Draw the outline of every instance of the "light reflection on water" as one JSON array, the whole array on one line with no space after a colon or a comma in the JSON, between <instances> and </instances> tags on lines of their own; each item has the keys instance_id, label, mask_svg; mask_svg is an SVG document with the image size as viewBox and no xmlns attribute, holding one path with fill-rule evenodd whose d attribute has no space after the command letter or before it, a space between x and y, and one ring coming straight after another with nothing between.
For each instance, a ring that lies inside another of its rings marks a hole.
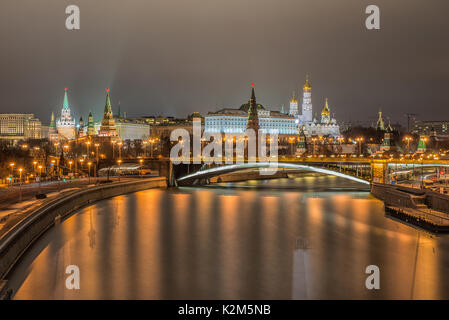
<instances>
[{"instance_id":1,"label":"light reflection on water","mask_svg":"<svg viewBox=\"0 0 449 320\"><path fill-rule=\"evenodd\" d=\"M354 183L333 177L304 177L300 178L223 185L238 188L187 188L143 191L103 201L81 210L45 234L26 255L11 276L10 283L19 288L15 299L260 299L373 298L416 299L449 298L449 237L431 235L385 217L382 203L365 192L326 192L324 188L355 187ZM65 290L65 267L71 264L79 265L81 273L81 289L77 291ZM365 289L365 267L371 264L379 266L381 273L381 289L376 292ZM260 188L243 188L256 185Z\"/></svg>"}]
</instances>

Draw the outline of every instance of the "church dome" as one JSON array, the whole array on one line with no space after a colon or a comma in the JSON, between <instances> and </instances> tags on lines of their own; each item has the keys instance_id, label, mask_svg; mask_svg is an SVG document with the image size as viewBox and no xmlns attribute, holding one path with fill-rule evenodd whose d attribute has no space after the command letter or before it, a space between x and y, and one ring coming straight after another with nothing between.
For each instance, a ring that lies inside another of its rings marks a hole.
<instances>
[{"instance_id":1,"label":"church dome","mask_svg":"<svg viewBox=\"0 0 449 320\"><path fill-rule=\"evenodd\" d=\"M311 91L312 87L311 89L311 86L309 82L309 78L307 74L306 78L306 82L303 87L303 90L306 91Z\"/></svg>"},{"instance_id":2,"label":"church dome","mask_svg":"<svg viewBox=\"0 0 449 320\"><path fill-rule=\"evenodd\" d=\"M328 104L328 100L326 97L326 100L325 105L321 113L322 116L329 116L330 114L330 110Z\"/></svg>"}]
</instances>

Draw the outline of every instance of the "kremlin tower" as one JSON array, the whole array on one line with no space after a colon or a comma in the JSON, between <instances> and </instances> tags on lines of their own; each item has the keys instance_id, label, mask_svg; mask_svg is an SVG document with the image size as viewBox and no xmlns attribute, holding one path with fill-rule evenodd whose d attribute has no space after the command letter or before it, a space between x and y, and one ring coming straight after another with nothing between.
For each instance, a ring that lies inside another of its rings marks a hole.
<instances>
[{"instance_id":1,"label":"kremlin tower","mask_svg":"<svg viewBox=\"0 0 449 320\"><path fill-rule=\"evenodd\" d=\"M56 125L58 135L63 138L68 140L73 139L75 138L76 134L75 122L74 119L72 119L68 101L67 92L67 88L65 88L65 92L64 96L63 107L61 111L61 117L57 120Z\"/></svg>"},{"instance_id":2,"label":"kremlin tower","mask_svg":"<svg viewBox=\"0 0 449 320\"><path fill-rule=\"evenodd\" d=\"M77 133L77 137L79 138L85 136L85 128L84 121L82 117L80 117Z\"/></svg>"},{"instance_id":3,"label":"kremlin tower","mask_svg":"<svg viewBox=\"0 0 449 320\"><path fill-rule=\"evenodd\" d=\"M259 124L258 113L258 109L255 96L254 85L252 88L251 97L248 103L249 105L248 114L247 129L252 129L255 131L256 135L257 136L259 128L260 128Z\"/></svg>"},{"instance_id":4,"label":"kremlin tower","mask_svg":"<svg viewBox=\"0 0 449 320\"><path fill-rule=\"evenodd\" d=\"M249 129L254 130L255 134L255 150L256 160L259 148L259 130L260 128L258 114L258 106L256 102L256 100L254 88L254 83L252 89L251 93L251 97L248 103L249 106L248 111L248 117L246 129L247 130ZM252 155L249 155L250 151L249 147L250 139L247 140L245 149L248 150L248 161Z\"/></svg>"},{"instance_id":5,"label":"kremlin tower","mask_svg":"<svg viewBox=\"0 0 449 320\"><path fill-rule=\"evenodd\" d=\"M49 129L49 139L50 141L54 141L58 139L58 134L57 132L55 119L54 112L52 112L51 115L51 117Z\"/></svg>"},{"instance_id":6,"label":"kremlin tower","mask_svg":"<svg viewBox=\"0 0 449 320\"><path fill-rule=\"evenodd\" d=\"M311 87L309 83L309 78L307 74L306 78L306 82L303 87L303 96L302 111L302 115L301 120L306 123L308 122L312 122L313 121L312 116L313 118L312 112Z\"/></svg>"},{"instance_id":7,"label":"kremlin tower","mask_svg":"<svg viewBox=\"0 0 449 320\"><path fill-rule=\"evenodd\" d=\"M293 91L292 97L290 101L290 104L289 115L295 116L295 118L298 114L298 101L295 96L295 92Z\"/></svg>"},{"instance_id":8,"label":"kremlin tower","mask_svg":"<svg viewBox=\"0 0 449 320\"><path fill-rule=\"evenodd\" d=\"M94 124L94 119L91 111L90 111L88 116L87 133L88 136L94 136L96 134Z\"/></svg>"},{"instance_id":9,"label":"kremlin tower","mask_svg":"<svg viewBox=\"0 0 449 320\"><path fill-rule=\"evenodd\" d=\"M113 116L112 110L109 93L109 89L106 89L107 92L105 108L104 109L104 113L100 128L98 135L101 136L113 137L117 136L117 133Z\"/></svg>"}]
</instances>

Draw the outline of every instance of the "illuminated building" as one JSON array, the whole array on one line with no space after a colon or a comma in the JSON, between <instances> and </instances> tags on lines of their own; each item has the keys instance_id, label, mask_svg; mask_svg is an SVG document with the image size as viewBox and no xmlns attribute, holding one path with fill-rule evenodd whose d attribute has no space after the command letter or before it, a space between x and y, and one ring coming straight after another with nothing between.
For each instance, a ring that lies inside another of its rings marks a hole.
<instances>
[{"instance_id":1,"label":"illuminated building","mask_svg":"<svg viewBox=\"0 0 449 320\"><path fill-rule=\"evenodd\" d=\"M382 117L382 113L383 112L379 111L379 116L377 121L376 128L379 131L385 131L385 127L384 122Z\"/></svg>"},{"instance_id":2,"label":"illuminated building","mask_svg":"<svg viewBox=\"0 0 449 320\"><path fill-rule=\"evenodd\" d=\"M0 114L0 139L5 140L10 140L16 143L18 140L31 139L38 139L42 138L41 126L42 125L39 119L35 118L33 114L19 114L8 113L4 114Z\"/></svg>"},{"instance_id":3,"label":"illuminated building","mask_svg":"<svg viewBox=\"0 0 449 320\"><path fill-rule=\"evenodd\" d=\"M382 143L380 147L380 151L389 151L393 149L393 130L390 124L385 128L383 143L382 141Z\"/></svg>"},{"instance_id":4,"label":"illuminated building","mask_svg":"<svg viewBox=\"0 0 449 320\"><path fill-rule=\"evenodd\" d=\"M55 119L54 112L51 113L51 118L50 123L48 136L50 141L54 141L58 140L58 135L56 127L56 123Z\"/></svg>"},{"instance_id":5,"label":"illuminated building","mask_svg":"<svg viewBox=\"0 0 449 320\"><path fill-rule=\"evenodd\" d=\"M255 102L254 88L253 87L250 102L245 104L244 104L238 109L226 108L213 112L209 112L205 117L205 132L214 133L244 133L248 126L256 128L256 123L262 132L268 134L287 134L294 135L298 134L297 124L297 120L295 116L284 114L278 111L271 111L266 109L262 105ZM251 102L254 97L254 105L250 106Z\"/></svg>"},{"instance_id":6,"label":"illuminated building","mask_svg":"<svg viewBox=\"0 0 449 320\"><path fill-rule=\"evenodd\" d=\"M96 133L94 122L94 119L91 111L89 111L88 119L87 130L87 135L90 136L94 136Z\"/></svg>"},{"instance_id":7,"label":"illuminated building","mask_svg":"<svg viewBox=\"0 0 449 320\"><path fill-rule=\"evenodd\" d=\"M304 126L300 126L299 133L299 141L297 146L296 153L297 155L301 155L307 152L307 144L306 137L304 132L305 126L303 125Z\"/></svg>"},{"instance_id":8,"label":"illuminated building","mask_svg":"<svg viewBox=\"0 0 449 320\"><path fill-rule=\"evenodd\" d=\"M434 131L436 136L441 139L449 139L449 121L447 120L433 121L423 121L415 120L413 123L412 130L411 128L411 133L420 135L423 134L429 134L433 131Z\"/></svg>"},{"instance_id":9,"label":"illuminated building","mask_svg":"<svg viewBox=\"0 0 449 320\"><path fill-rule=\"evenodd\" d=\"M296 116L300 125L304 126L304 133L307 137L314 136L328 136L335 137L340 136L340 130L339 126L336 121L336 119L331 117L330 108L329 109L328 99L326 98L324 107L321 113L321 117L320 121L312 118L312 94L311 96L312 88L310 84L308 76L307 75L306 81L303 87L303 94L302 113L301 115L297 114ZM290 107L290 114L294 114L297 102L291 100Z\"/></svg>"},{"instance_id":10,"label":"illuminated building","mask_svg":"<svg viewBox=\"0 0 449 320\"><path fill-rule=\"evenodd\" d=\"M150 126L143 118L127 118L121 116L120 103L117 115L113 116L109 93L108 92L107 97L103 120L99 123L95 123L94 130L101 136L119 137L122 140L146 140L150 135Z\"/></svg>"},{"instance_id":11,"label":"illuminated building","mask_svg":"<svg viewBox=\"0 0 449 320\"><path fill-rule=\"evenodd\" d=\"M296 116L294 117L298 116L298 101L295 96L295 92L293 92L292 97L290 101L289 115ZM283 107L282 106L281 113L284 113Z\"/></svg>"},{"instance_id":12,"label":"illuminated building","mask_svg":"<svg viewBox=\"0 0 449 320\"><path fill-rule=\"evenodd\" d=\"M312 102L311 91L312 89L310 84L308 74L306 77L306 82L303 87L303 98L302 109L302 113L300 117L301 122L305 124L307 123L311 123L313 121L312 116Z\"/></svg>"},{"instance_id":13,"label":"illuminated building","mask_svg":"<svg viewBox=\"0 0 449 320\"><path fill-rule=\"evenodd\" d=\"M82 117L80 117L79 123L77 129L77 137L80 138L85 136L86 134L86 130L84 122Z\"/></svg>"},{"instance_id":14,"label":"illuminated building","mask_svg":"<svg viewBox=\"0 0 449 320\"><path fill-rule=\"evenodd\" d=\"M117 136L117 131L115 125L115 121L113 115L112 110L109 93L109 89L105 90L107 91L106 101L104 109L103 117L98 133L99 136L109 137L113 137Z\"/></svg>"},{"instance_id":15,"label":"illuminated building","mask_svg":"<svg viewBox=\"0 0 449 320\"><path fill-rule=\"evenodd\" d=\"M71 112L69 106L67 92L67 88L65 88L64 98L63 105L61 112L61 116L56 122L56 127L58 135L62 138L67 140L74 139L76 134L75 121L71 116Z\"/></svg>"}]
</instances>

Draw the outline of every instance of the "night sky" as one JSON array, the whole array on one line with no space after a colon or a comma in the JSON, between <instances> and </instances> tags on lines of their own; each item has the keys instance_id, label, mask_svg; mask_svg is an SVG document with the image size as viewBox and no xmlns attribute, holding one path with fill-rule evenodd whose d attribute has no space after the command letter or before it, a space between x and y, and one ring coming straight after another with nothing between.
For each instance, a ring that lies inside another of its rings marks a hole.
<instances>
[{"instance_id":1,"label":"night sky","mask_svg":"<svg viewBox=\"0 0 449 320\"><path fill-rule=\"evenodd\" d=\"M307 0L131 0L127 1L97 0L2 0L0 4L0 112L19 112L34 113L47 125L52 110L59 116L65 87L69 87L69 102L77 120L92 110L97 121L102 114L105 98L105 88L110 87L114 112L119 99L128 116L159 115L184 117L195 111L205 114L223 107L237 107L249 99L251 81L255 83L258 102L278 111L283 103L287 110L291 92L302 88L306 73L310 74L314 112L320 112L327 96L331 110L338 120L371 122L376 120L379 108L394 122L406 123L405 112L417 113L421 119L449 120L449 0ZM365 8L370 4L379 5L381 12L381 30L371 32L365 28ZM81 30L69 31L65 28L65 7L71 4L79 5L81 12Z\"/></svg>"}]
</instances>

